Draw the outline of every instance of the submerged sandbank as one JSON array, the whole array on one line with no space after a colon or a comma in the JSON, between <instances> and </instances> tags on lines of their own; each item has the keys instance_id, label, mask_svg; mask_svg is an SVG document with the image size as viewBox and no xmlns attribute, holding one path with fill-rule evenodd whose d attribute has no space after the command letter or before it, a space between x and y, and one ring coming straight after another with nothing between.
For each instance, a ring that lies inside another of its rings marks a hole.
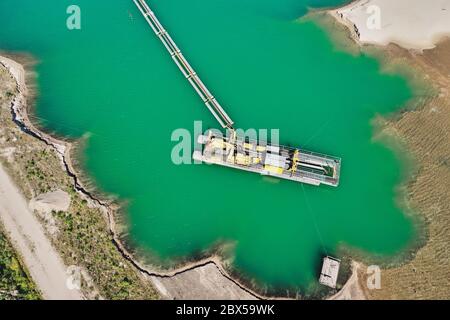
<instances>
[{"instance_id":1,"label":"submerged sandbank","mask_svg":"<svg viewBox=\"0 0 450 320\"><path fill-rule=\"evenodd\" d=\"M358 45L372 43L376 46L356 47L355 52L363 52L386 45L380 51L388 66L405 65L414 72L417 78L432 86L434 93L429 95L421 93L415 100L417 108L410 110L404 110L386 121L384 130L404 143L415 160L417 171L405 187L408 204L417 211L425 222L426 233L421 235L427 242L415 252L412 261L399 266L390 266L382 271L382 286L380 290L369 290L365 284L368 275L363 272L359 275L360 288L368 299L448 299L450 292L448 242L449 229L448 227L450 195L448 182L450 175L447 158L449 153L450 99L448 88L450 88L450 41L448 37L450 20L448 15L449 1L367 1L357 1L343 8L328 11L337 21L347 26ZM367 41L361 31L359 39L350 16L354 19L359 18L362 24L367 7L376 2L404 8L404 12L397 13L390 11L391 18L396 17L384 31L384 38L373 38L378 41ZM407 21L412 21L404 35L403 41L388 37L396 30L401 30ZM438 4L445 5L441 13L447 17L445 22L434 15ZM445 33L435 31L438 24L447 28ZM415 2L422 2L413 8ZM425 22L419 18L428 17ZM422 12L415 14L420 7Z\"/></svg>"}]
</instances>

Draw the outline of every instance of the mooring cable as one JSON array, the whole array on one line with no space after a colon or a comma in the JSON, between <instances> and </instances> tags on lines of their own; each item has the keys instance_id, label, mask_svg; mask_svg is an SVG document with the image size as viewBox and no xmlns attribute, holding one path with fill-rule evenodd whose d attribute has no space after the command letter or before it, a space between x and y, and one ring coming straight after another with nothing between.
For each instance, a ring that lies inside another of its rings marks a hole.
<instances>
[{"instance_id":1,"label":"mooring cable","mask_svg":"<svg viewBox=\"0 0 450 320\"><path fill-rule=\"evenodd\" d=\"M304 197L308 212L313 221L314 226L318 237L321 244L322 248L327 256L328 256L328 252L325 246L322 235L319 229L316 218L313 211L307 196L306 191L304 187L303 183L300 183L301 186L303 191Z\"/></svg>"}]
</instances>

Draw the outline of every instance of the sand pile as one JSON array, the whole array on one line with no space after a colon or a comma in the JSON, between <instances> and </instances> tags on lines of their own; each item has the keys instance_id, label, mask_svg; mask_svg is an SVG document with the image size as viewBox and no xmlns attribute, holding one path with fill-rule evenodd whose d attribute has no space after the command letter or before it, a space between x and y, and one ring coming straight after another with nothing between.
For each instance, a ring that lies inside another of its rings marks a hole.
<instances>
[{"instance_id":1,"label":"sand pile","mask_svg":"<svg viewBox=\"0 0 450 320\"><path fill-rule=\"evenodd\" d=\"M70 205L71 201L69 194L61 190L56 190L56 191L45 193L38 196L32 199L29 204L29 208L36 211L40 213L50 213L53 211L67 211Z\"/></svg>"}]
</instances>

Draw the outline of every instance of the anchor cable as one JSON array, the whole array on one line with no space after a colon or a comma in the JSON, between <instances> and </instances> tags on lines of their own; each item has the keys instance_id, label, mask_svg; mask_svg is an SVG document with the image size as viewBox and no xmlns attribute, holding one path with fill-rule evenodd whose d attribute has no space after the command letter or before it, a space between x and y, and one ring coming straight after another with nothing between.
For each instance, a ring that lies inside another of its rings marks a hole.
<instances>
[{"instance_id":1,"label":"anchor cable","mask_svg":"<svg viewBox=\"0 0 450 320\"><path fill-rule=\"evenodd\" d=\"M303 183L301 183L301 188L302 188L305 201L307 208L307 210L311 218L312 218L316 233L318 237L321 244L323 250L327 256L329 255L324 243L322 235L319 229L317 221L314 213L311 206L304 187Z\"/></svg>"}]
</instances>

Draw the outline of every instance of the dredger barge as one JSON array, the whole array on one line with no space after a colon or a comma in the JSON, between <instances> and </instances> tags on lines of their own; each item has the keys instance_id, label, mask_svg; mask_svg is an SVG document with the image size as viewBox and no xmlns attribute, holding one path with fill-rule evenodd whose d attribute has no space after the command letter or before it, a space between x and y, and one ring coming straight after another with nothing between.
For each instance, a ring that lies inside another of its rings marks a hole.
<instances>
[{"instance_id":1,"label":"dredger barge","mask_svg":"<svg viewBox=\"0 0 450 320\"><path fill-rule=\"evenodd\" d=\"M236 137L236 132L233 128L234 122L211 93L191 66L169 34L160 22L145 0L133 0L154 32L159 38L184 76L195 90L220 125L231 132L228 137L220 137L211 133L199 136L198 141L202 146L202 150L194 151L193 158L196 160L261 174L318 186L322 184L336 187L339 183L341 160L338 158L286 146L269 144Z\"/></svg>"},{"instance_id":2,"label":"dredger barge","mask_svg":"<svg viewBox=\"0 0 450 320\"><path fill-rule=\"evenodd\" d=\"M339 183L340 163L340 159L303 150L286 146L260 143L254 140L237 138L234 133L228 137L217 136L211 131L206 135L200 135L197 142L202 145L202 150L195 151L193 155L194 160L210 163L275 177L309 184L317 186L323 184L336 187Z\"/></svg>"}]
</instances>

